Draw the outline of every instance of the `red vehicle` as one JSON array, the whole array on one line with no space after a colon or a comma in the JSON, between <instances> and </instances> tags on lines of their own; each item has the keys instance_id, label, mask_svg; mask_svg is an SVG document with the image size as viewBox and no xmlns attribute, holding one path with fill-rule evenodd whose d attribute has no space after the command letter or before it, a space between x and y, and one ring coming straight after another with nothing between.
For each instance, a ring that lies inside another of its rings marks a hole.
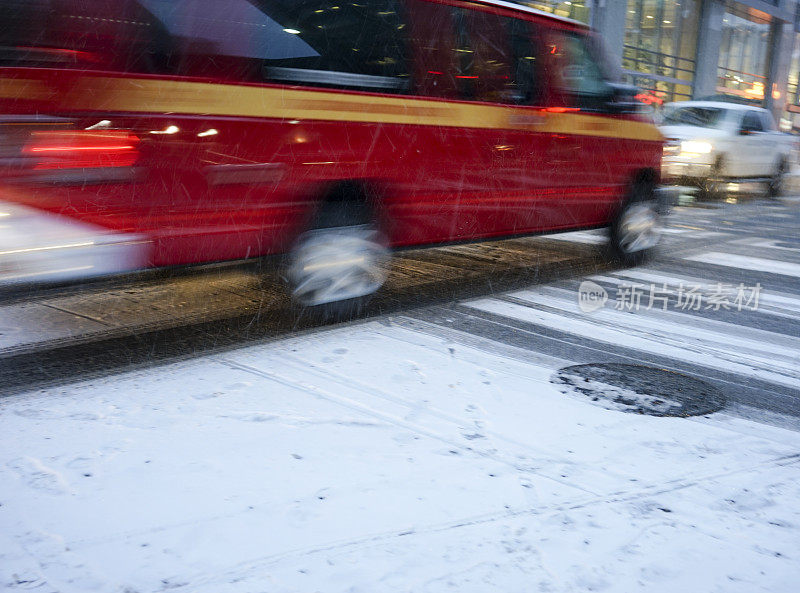
<instances>
[{"instance_id":1,"label":"red vehicle","mask_svg":"<svg viewBox=\"0 0 800 593\"><path fill-rule=\"evenodd\" d=\"M612 250L626 263L640 260L657 241L657 199L662 143L660 132L632 108L635 90L612 84L591 34L582 24L495 0L363 0L341 3L329 0L0 0L5 22L0 34L0 216L0 282L37 281L82 277L138 269L288 254L288 277L293 298L309 307L356 303L382 286L388 254L397 248L610 226Z\"/></svg>"}]
</instances>

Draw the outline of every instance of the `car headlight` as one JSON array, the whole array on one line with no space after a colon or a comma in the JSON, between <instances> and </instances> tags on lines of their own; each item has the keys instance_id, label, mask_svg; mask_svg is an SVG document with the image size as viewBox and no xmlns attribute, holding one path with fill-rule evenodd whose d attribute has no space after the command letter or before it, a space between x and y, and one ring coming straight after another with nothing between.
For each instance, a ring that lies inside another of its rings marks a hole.
<instances>
[{"instance_id":1,"label":"car headlight","mask_svg":"<svg viewBox=\"0 0 800 593\"><path fill-rule=\"evenodd\" d=\"M713 148L712 144L702 141L691 141L683 141L681 144L681 152L685 153L706 154L711 152Z\"/></svg>"}]
</instances>

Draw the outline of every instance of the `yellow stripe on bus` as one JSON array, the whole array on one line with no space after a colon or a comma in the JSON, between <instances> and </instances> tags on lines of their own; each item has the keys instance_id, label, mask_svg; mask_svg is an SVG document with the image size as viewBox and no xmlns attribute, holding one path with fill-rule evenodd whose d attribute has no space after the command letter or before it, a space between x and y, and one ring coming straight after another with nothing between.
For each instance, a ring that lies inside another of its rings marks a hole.
<instances>
[{"instance_id":1,"label":"yellow stripe on bus","mask_svg":"<svg viewBox=\"0 0 800 593\"><path fill-rule=\"evenodd\" d=\"M139 112L309 120L399 124L492 129L521 129L545 133L570 134L660 142L664 140L656 126L645 122L568 111L562 113L543 109L461 102L436 101L407 97L387 97L323 91L169 80L86 76L82 78L57 100L61 110L88 110L100 112ZM39 98L42 89L37 88L36 97L26 97L32 99ZM25 88L17 88L23 96Z\"/></svg>"},{"instance_id":2,"label":"yellow stripe on bus","mask_svg":"<svg viewBox=\"0 0 800 593\"><path fill-rule=\"evenodd\" d=\"M53 98L56 94L56 90L47 86L44 81L38 79L16 78L0 78L0 98L7 99L21 98L31 100L48 100Z\"/></svg>"}]
</instances>

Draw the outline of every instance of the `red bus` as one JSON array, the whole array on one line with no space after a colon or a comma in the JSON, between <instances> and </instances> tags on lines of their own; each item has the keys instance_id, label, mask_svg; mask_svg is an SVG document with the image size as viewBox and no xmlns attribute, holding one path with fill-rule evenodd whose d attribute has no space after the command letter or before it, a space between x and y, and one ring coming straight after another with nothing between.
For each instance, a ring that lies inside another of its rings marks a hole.
<instances>
[{"instance_id":1,"label":"red bus","mask_svg":"<svg viewBox=\"0 0 800 593\"><path fill-rule=\"evenodd\" d=\"M185 265L284 254L291 296L300 304L341 310L361 302L383 284L390 252L398 248L609 226L612 253L625 264L640 261L656 244L662 136L634 107L635 89L615 84L592 35L582 24L496 0L119 0L0 0L4 18L0 45L0 283L73 279L152 267Z\"/></svg>"}]
</instances>

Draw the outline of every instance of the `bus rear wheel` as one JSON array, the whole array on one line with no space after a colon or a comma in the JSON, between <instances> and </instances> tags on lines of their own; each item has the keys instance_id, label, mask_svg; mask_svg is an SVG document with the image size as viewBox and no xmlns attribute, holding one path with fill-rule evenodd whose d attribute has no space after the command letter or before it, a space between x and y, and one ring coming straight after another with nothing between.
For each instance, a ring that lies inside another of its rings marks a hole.
<instances>
[{"instance_id":1,"label":"bus rear wheel","mask_svg":"<svg viewBox=\"0 0 800 593\"><path fill-rule=\"evenodd\" d=\"M292 300L306 311L325 320L342 321L360 315L369 300L386 281L390 256L385 237L371 217L363 211L361 206L357 207L358 215L351 217L349 221L342 220L342 209L353 210L353 205L336 201L323 204L312 227L298 238L289 255L287 275Z\"/></svg>"}]
</instances>

